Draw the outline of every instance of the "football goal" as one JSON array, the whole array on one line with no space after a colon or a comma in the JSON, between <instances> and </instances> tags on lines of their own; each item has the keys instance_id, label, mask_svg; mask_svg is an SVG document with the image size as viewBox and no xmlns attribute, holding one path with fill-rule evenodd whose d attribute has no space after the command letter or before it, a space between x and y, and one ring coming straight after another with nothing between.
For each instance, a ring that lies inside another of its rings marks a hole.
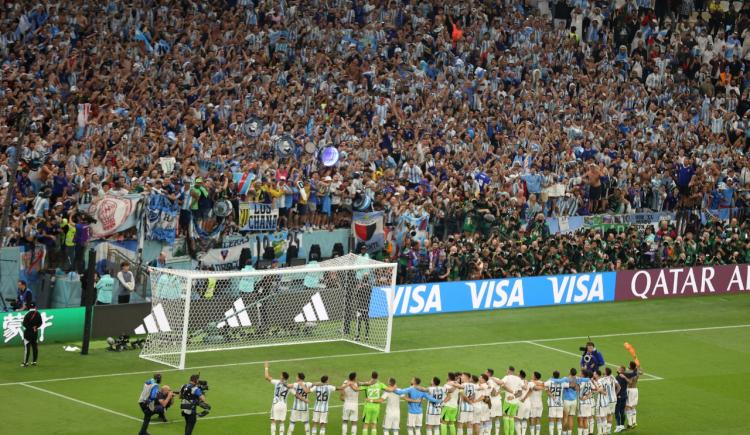
<instances>
[{"instance_id":1,"label":"football goal","mask_svg":"<svg viewBox=\"0 0 750 435\"><path fill-rule=\"evenodd\" d=\"M336 341L346 341L389 353L392 328L392 311L390 307L396 280L397 264L381 262L352 254L296 267L226 272L214 272L150 268L152 311L137 332L148 333L147 341L140 354L142 358L181 369L185 369L187 354L269 346Z\"/></svg>"}]
</instances>

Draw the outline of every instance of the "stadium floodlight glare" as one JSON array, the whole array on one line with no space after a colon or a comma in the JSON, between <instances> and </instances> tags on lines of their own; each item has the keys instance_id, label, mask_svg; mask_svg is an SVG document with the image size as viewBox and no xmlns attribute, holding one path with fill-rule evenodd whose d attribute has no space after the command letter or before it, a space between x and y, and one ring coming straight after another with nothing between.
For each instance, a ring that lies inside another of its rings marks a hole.
<instances>
[{"instance_id":1,"label":"stadium floodlight glare","mask_svg":"<svg viewBox=\"0 0 750 435\"><path fill-rule=\"evenodd\" d=\"M148 338L139 357L180 369L185 368L187 354L257 347L336 341L346 341L389 353L392 333L392 300L395 287L397 264L385 263L352 254L302 266L275 269L220 272L150 268L153 313L158 314L158 326L140 329L148 331Z\"/></svg>"}]
</instances>

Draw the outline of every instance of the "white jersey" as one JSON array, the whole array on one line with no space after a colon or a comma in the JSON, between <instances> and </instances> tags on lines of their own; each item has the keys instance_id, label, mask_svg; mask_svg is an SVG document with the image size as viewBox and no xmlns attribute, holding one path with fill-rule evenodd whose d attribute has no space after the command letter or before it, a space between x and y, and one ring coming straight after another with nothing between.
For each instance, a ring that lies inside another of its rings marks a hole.
<instances>
[{"instance_id":1,"label":"white jersey","mask_svg":"<svg viewBox=\"0 0 750 435\"><path fill-rule=\"evenodd\" d=\"M446 384L443 387L446 394L450 394L450 399L443 405L448 407L457 408L458 406L459 392L459 387L454 385Z\"/></svg>"},{"instance_id":2,"label":"white jersey","mask_svg":"<svg viewBox=\"0 0 750 435\"><path fill-rule=\"evenodd\" d=\"M544 385L548 390L548 407L563 407L563 391L565 388L569 388L569 382L559 379L551 379L546 381Z\"/></svg>"},{"instance_id":3,"label":"white jersey","mask_svg":"<svg viewBox=\"0 0 750 435\"><path fill-rule=\"evenodd\" d=\"M463 384L463 392L464 396L471 400L473 400L476 396L476 385L472 383ZM473 404L465 400L461 400L461 412L473 412Z\"/></svg>"},{"instance_id":4,"label":"white jersey","mask_svg":"<svg viewBox=\"0 0 750 435\"><path fill-rule=\"evenodd\" d=\"M519 397L524 386L524 381L519 377L515 375L507 375L501 379L506 388L514 393L510 393L506 391L505 398L506 401L513 404L518 404L521 396Z\"/></svg>"},{"instance_id":5,"label":"white jersey","mask_svg":"<svg viewBox=\"0 0 750 435\"><path fill-rule=\"evenodd\" d=\"M490 391L490 387L486 384L482 384L477 387L475 393L475 398L474 409L475 413L484 411L484 410L487 405L483 401L483 397L489 397Z\"/></svg>"},{"instance_id":6,"label":"white jersey","mask_svg":"<svg viewBox=\"0 0 750 435\"><path fill-rule=\"evenodd\" d=\"M602 379L608 381L604 385L605 393L608 397L610 403L616 403L617 399L616 386L617 382L613 375L609 375L611 376L606 376Z\"/></svg>"},{"instance_id":7,"label":"white jersey","mask_svg":"<svg viewBox=\"0 0 750 435\"><path fill-rule=\"evenodd\" d=\"M359 392L354 390L348 385L343 389L344 403L344 409L357 409L358 403Z\"/></svg>"},{"instance_id":8,"label":"white jersey","mask_svg":"<svg viewBox=\"0 0 750 435\"><path fill-rule=\"evenodd\" d=\"M400 416L400 401L401 399L399 395L395 393L387 391L383 393L383 397L385 400L385 415L388 416L396 417Z\"/></svg>"},{"instance_id":9,"label":"white jersey","mask_svg":"<svg viewBox=\"0 0 750 435\"><path fill-rule=\"evenodd\" d=\"M591 394L593 389L593 384L589 378L578 378L577 383L579 388L578 393L579 404L584 405L593 405L594 403L593 395Z\"/></svg>"},{"instance_id":10,"label":"white jersey","mask_svg":"<svg viewBox=\"0 0 750 435\"><path fill-rule=\"evenodd\" d=\"M433 386L428 388L428 393L441 403L436 405L428 401L427 412L428 415L441 415L442 411L442 403L446 395L445 387Z\"/></svg>"},{"instance_id":11,"label":"white jersey","mask_svg":"<svg viewBox=\"0 0 750 435\"><path fill-rule=\"evenodd\" d=\"M330 396L337 390L334 386L326 384L323 385L315 386L310 390L315 394L315 401L314 412L328 412L329 406Z\"/></svg>"},{"instance_id":12,"label":"white jersey","mask_svg":"<svg viewBox=\"0 0 750 435\"><path fill-rule=\"evenodd\" d=\"M526 399L530 402L531 406L535 406L540 407L542 406L542 390L536 389L537 385L535 382L529 382L528 387L532 389L528 399Z\"/></svg>"},{"instance_id":13,"label":"white jersey","mask_svg":"<svg viewBox=\"0 0 750 435\"><path fill-rule=\"evenodd\" d=\"M595 402L596 406L603 408L609 406L609 397L606 393L606 388L604 387L604 383L606 378L600 378L600 379L593 381L594 388L601 389L605 390L602 392L597 392Z\"/></svg>"},{"instance_id":14,"label":"white jersey","mask_svg":"<svg viewBox=\"0 0 750 435\"><path fill-rule=\"evenodd\" d=\"M304 388L306 387L309 390L312 386L312 384L308 382L300 383L295 383L293 386L294 389L293 392L295 394L294 399L293 406L292 410L299 411L309 411L309 403L300 399L307 399L308 395Z\"/></svg>"},{"instance_id":15,"label":"white jersey","mask_svg":"<svg viewBox=\"0 0 750 435\"><path fill-rule=\"evenodd\" d=\"M498 394L501 390L499 386L494 380L490 379L487 383L488 387L489 387L490 393L489 395L492 397L498 397L493 395Z\"/></svg>"},{"instance_id":16,"label":"white jersey","mask_svg":"<svg viewBox=\"0 0 750 435\"><path fill-rule=\"evenodd\" d=\"M284 381L280 380L272 380L271 382L274 387L274 394L273 403L274 405L280 403L286 404L287 396L289 392L288 384Z\"/></svg>"}]
</instances>

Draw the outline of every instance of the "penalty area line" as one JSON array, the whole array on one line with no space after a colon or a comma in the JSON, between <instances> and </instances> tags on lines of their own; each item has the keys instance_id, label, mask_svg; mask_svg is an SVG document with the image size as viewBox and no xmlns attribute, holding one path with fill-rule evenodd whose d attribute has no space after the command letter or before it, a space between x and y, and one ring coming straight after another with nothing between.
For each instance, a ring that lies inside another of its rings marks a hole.
<instances>
[{"instance_id":1,"label":"penalty area line","mask_svg":"<svg viewBox=\"0 0 750 435\"><path fill-rule=\"evenodd\" d=\"M18 385L24 386L24 387L41 392L63 399L85 406L92 408L115 415L121 417L140 422L142 419L99 406L91 403L87 402L42 388L24 383L19 383Z\"/></svg>"},{"instance_id":2,"label":"penalty area line","mask_svg":"<svg viewBox=\"0 0 750 435\"><path fill-rule=\"evenodd\" d=\"M554 347L542 344L532 341L526 341L526 343L546 349L573 356L580 357L580 354L576 354L576 353ZM648 373L644 372L642 375L649 376L649 379L643 379L640 381L648 381L646 380L657 381L664 380L664 378ZM616 364L606 363L606 365L616 368L618 367Z\"/></svg>"},{"instance_id":3,"label":"penalty area line","mask_svg":"<svg viewBox=\"0 0 750 435\"><path fill-rule=\"evenodd\" d=\"M569 340L580 340L589 338L604 338L638 336L722 330L744 328L749 328L750 324L732 325L663 330L618 333L599 335L532 339L534 340L518 340L484 343L464 344L448 346L392 350L390 354L464 349L531 343L538 345L543 342L551 342ZM155 369L140 371L92 375L73 377L34 380L0 383L0 387L17 385L67 381L126 376L153 374L155 370L161 373L209 369L216 368L257 365L262 364L266 361L242 362L188 367L183 370L174 368L168 369ZM367 352L326 355L272 360L268 359L269 363L281 363L343 358L349 358L365 356L388 356L386 352Z\"/></svg>"}]
</instances>

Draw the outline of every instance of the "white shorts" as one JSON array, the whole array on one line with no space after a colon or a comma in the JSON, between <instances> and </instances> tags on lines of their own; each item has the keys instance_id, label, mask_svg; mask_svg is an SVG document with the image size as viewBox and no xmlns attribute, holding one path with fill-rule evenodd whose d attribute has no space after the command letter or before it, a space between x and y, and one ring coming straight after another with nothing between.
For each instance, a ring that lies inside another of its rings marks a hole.
<instances>
[{"instance_id":1,"label":"white shorts","mask_svg":"<svg viewBox=\"0 0 750 435\"><path fill-rule=\"evenodd\" d=\"M540 404L532 404L530 408L530 418L541 418L543 411L543 406Z\"/></svg>"},{"instance_id":2,"label":"white shorts","mask_svg":"<svg viewBox=\"0 0 750 435\"><path fill-rule=\"evenodd\" d=\"M460 411L457 420L458 423L464 423L473 424L474 418L474 412L472 411Z\"/></svg>"},{"instance_id":3,"label":"white shorts","mask_svg":"<svg viewBox=\"0 0 750 435\"><path fill-rule=\"evenodd\" d=\"M309 420L309 411L305 411L293 410L291 412L290 418L290 422L308 422Z\"/></svg>"},{"instance_id":4,"label":"white shorts","mask_svg":"<svg viewBox=\"0 0 750 435\"><path fill-rule=\"evenodd\" d=\"M528 401L524 401L526 402L523 402L519 405L517 415L516 413L516 418L521 419L528 419L530 416L530 404Z\"/></svg>"},{"instance_id":5,"label":"white shorts","mask_svg":"<svg viewBox=\"0 0 750 435\"><path fill-rule=\"evenodd\" d=\"M358 408L356 407L353 408L345 407L342 412L342 420L345 421L352 421L356 422L358 419Z\"/></svg>"},{"instance_id":6,"label":"white shorts","mask_svg":"<svg viewBox=\"0 0 750 435\"><path fill-rule=\"evenodd\" d=\"M280 421L286 421L287 407L286 403L280 402L273 405L271 410L270 417L271 420Z\"/></svg>"},{"instance_id":7,"label":"white shorts","mask_svg":"<svg viewBox=\"0 0 750 435\"><path fill-rule=\"evenodd\" d=\"M490 398L491 402L490 413L490 417L494 418L495 417L502 417L502 398L499 396L493 396Z\"/></svg>"},{"instance_id":8,"label":"white shorts","mask_svg":"<svg viewBox=\"0 0 750 435\"><path fill-rule=\"evenodd\" d=\"M597 404L593 406L592 410L592 414L594 417L598 417L605 416L606 414L606 407L607 406L603 407Z\"/></svg>"},{"instance_id":9,"label":"white shorts","mask_svg":"<svg viewBox=\"0 0 750 435\"><path fill-rule=\"evenodd\" d=\"M400 413L386 413L383 424L383 428L389 430L398 430L400 426Z\"/></svg>"},{"instance_id":10,"label":"white shorts","mask_svg":"<svg viewBox=\"0 0 750 435\"><path fill-rule=\"evenodd\" d=\"M578 413L578 417L581 418L587 418L592 416L592 405L582 404L579 407Z\"/></svg>"},{"instance_id":11,"label":"white shorts","mask_svg":"<svg viewBox=\"0 0 750 435\"><path fill-rule=\"evenodd\" d=\"M423 416L421 413L417 414L413 414L409 413L408 416L407 423L407 427L422 427L423 421Z\"/></svg>"},{"instance_id":12,"label":"white shorts","mask_svg":"<svg viewBox=\"0 0 750 435\"><path fill-rule=\"evenodd\" d=\"M427 414L426 417L425 424L428 426L438 426L440 425L441 415Z\"/></svg>"},{"instance_id":13,"label":"white shorts","mask_svg":"<svg viewBox=\"0 0 750 435\"><path fill-rule=\"evenodd\" d=\"M609 404L607 410L607 415L613 415L615 414L616 406L616 402L613 402Z\"/></svg>"},{"instance_id":14,"label":"white shorts","mask_svg":"<svg viewBox=\"0 0 750 435\"><path fill-rule=\"evenodd\" d=\"M577 410L577 401L569 401L565 400L564 402L563 400L563 409L565 414L569 416L576 416Z\"/></svg>"},{"instance_id":15,"label":"white shorts","mask_svg":"<svg viewBox=\"0 0 750 435\"><path fill-rule=\"evenodd\" d=\"M628 388L627 391L627 397L626 406L630 407L634 407L638 405L638 389L636 388Z\"/></svg>"},{"instance_id":16,"label":"white shorts","mask_svg":"<svg viewBox=\"0 0 750 435\"><path fill-rule=\"evenodd\" d=\"M314 423L327 424L328 420L328 412L322 412L314 411L313 414L312 422Z\"/></svg>"},{"instance_id":17,"label":"white shorts","mask_svg":"<svg viewBox=\"0 0 750 435\"><path fill-rule=\"evenodd\" d=\"M474 405L474 417L472 423L475 424L481 424L482 422L489 421L490 417L489 412L489 408L483 403L478 403Z\"/></svg>"},{"instance_id":18,"label":"white shorts","mask_svg":"<svg viewBox=\"0 0 750 435\"><path fill-rule=\"evenodd\" d=\"M561 419L563 416L563 407L549 407L548 410L548 417L550 418Z\"/></svg>"}]
</instances>

